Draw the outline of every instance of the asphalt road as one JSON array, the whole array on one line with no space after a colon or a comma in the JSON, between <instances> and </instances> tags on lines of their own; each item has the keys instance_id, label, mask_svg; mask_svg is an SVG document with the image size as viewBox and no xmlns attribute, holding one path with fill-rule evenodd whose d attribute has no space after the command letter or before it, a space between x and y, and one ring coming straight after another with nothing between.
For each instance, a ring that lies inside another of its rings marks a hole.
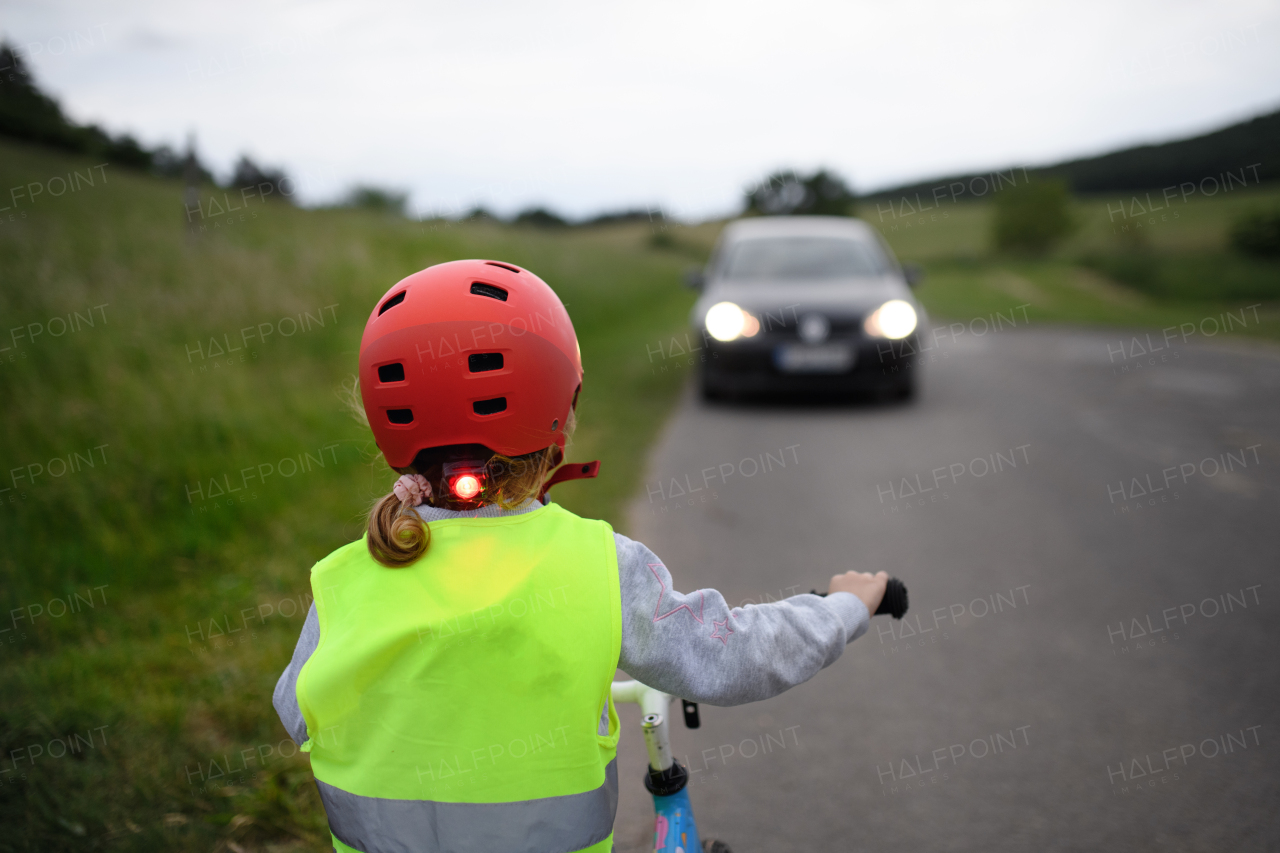
<instances>
[{"instance_id":1,"label":"asphalt road","mask_svg":"<svg viewBox=\"0 0 1280 853\"><path fill-rule=\"evenodd\" d=\"M701 730L674 726L675 749L692 772L691 795L702 833L727 840L734 851L1257 850L1280 848L1280 622L1280 353L1196 337L1142 357L1123 333L1041 329L992 334L935 352L913 405L703 405L690 390L653 452L646 491L632 507L632 533L662 556L682 590L716 587L735 605L821 588L837 570L887 570L909 584L912 611L900 624L884 615L833 665L811 681L767 702L732 708L703 707ZM615 840L620 851L648 849L652 811L640 778L645 759L637 708L623 707L622 790Z\"/></svg>"}]
</instances>

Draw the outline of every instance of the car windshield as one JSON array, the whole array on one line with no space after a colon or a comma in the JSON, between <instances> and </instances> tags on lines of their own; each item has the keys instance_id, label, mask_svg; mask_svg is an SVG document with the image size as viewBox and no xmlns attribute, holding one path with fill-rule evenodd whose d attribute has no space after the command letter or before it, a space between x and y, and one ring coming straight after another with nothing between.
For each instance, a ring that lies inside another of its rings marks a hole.
<instances>
[{"instance_id":1,"label":"car windshield","mask_svg":"<svg viewBox=\"0 0 1280 853\"><path fill-rule=\"evenodd\" d=\"M747 238L734 244L723 272L724 278L736 280L771 279L816 279L879 275L884 271L885 263L881 252L868 242L852 238L814 237L796 237Z\"/></svg>"}]
</instances>

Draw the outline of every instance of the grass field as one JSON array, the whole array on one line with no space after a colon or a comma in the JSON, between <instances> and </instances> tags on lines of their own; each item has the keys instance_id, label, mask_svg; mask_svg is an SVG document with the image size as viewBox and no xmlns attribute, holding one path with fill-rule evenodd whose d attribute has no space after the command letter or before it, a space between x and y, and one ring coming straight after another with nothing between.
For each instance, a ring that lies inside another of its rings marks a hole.
<instances>
[{"instance_id":1,"label":"grass field","mask_svg":"<svg viewBox=\"0 0 1280 853\"><path fill-rule=\"evenodd\" d=\"M3 593L0 625L0 850L177 850L290 841L317 850L328 835L304 758L292 752L269 702L274 680L287 661L307 608L311 563L361 534L367 504L388 490L394 476L375 454L371 438L344 410L339 392L354 377L360 334L375 300L402 276L437 262L463 257L495 257L529 267L547 280L565 300L579 336L587 371L571 458L601 458L601 479L560 486L556 498L577 512L622 524L622 504L640 479L643 454L689 370L659 345L683 329L693 296L679 284L687 256L649 248L648 227L538 232L491 224L424 224L357 211L303 211L257 199L215 199L244 209L200 219L204 232L188 235L179 185L11 144L0 145L0 184L5 189L39 183L61 193L26 191L0 215L0 386L6 414L0 424L0 528ZM74 193L52 178L79 171Z\"/></svg>"},{"instance_id":2,"label":"grass field","mask_svg":"<svg viewBox=\"0 0 1280 853\"><path fill-rule=\"evenodd\" d=\"M1262 186L1177 202L1149 216L1131 216L1133 195L1078 200L1073 209L1077 231L1048 257L1031 259L996 255L990 249L992 206L987 202L947 204L911 217L893 215L903 207L865 202L860 214L880 230L902 260L921 262L928 274L917 294L933 316L963 321L1024 305L1031 323L1082 323L1158 329L1244 312L1247 324L1232 323L1232 334L1280 340L1280 263L1244 258L1228 248L1230 222L1247 211L1280 208L1280 187ZM1209 337L1215 326L1209 321L1200 337ZM1145 193L1138 200L1146 207Z\"/></svg>"},{"instance_id":3,"label":"grass field","mask_svg":"<svg viewBox=\"0 0 1280 853\"><path fill-rule=\"evenodd\" d=\"M294 753L269 704L274 680L288 659L308 605L308 570L314 561L361 534L365 507L394 479L339 398L355 372L359 334L376 299L400 277L436 262L463 257L503 258L539 272L564 298L579 334L587 372L572 458L603 460L602 479L561 486L556 497L571 509L624 527L623 504L638 486L646 450L692 368L668 343L682 331L693 295L679 285L681 269L704 258L720 226L673 227L657 241L647 224L540 231L491 223L421 223L352 210L304 211L258 199L207 194L190 234L178 185L11 143L0 145L0 354L0 529L3 588L0 616L0 851L325 849L327 832L305 759ZM1105 199L1079 203L1080 230L1053 257L1037 260L994 257L987 248L990 208L983 204L953 205L919 221L878 222L872 204L863 208L904 260L922 261L930 274L919 294L936 318L965 319L1026 304L1030 322L1083 322L1160 328L1260 302L1259 319L1242 332L1280 338L1274 265L1248 265L1226 250L1226 223L1247 206L1280 202L1275 189L1188 203L1175 219L1147 224L1141 238L1113 233ZM1215 269L1214 263L1235 264L1229 295L1202 274L1179 277L1168 270Z\"/></svg>"}]
</instances>

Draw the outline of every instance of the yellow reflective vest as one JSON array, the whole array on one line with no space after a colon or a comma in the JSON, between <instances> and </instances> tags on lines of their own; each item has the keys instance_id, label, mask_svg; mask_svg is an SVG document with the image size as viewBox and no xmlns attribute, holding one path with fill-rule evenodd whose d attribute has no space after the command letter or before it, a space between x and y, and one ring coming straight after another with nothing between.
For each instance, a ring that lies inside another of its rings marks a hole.
<instances>
[{"instance_id":1,"label":"yellow reflective vest","mask_svg":"<svg viewBox=\"0 0 1280 853\"><path fill-rule=\"evenodd\" d=\"M528 513L491 518L455 518L430 522L431 544L425 556L410 567L391 569L374 562L363 540L344 546L315 565L311 577L320 630L318 646L299 674L296 695L310 735L306 745L337 849L373 853L520 853L610 850L617 799L617 716L607 699L621 648L621 606L615 542L609 524L581 518L551 503Z\"/></svg>"}]
</instances>

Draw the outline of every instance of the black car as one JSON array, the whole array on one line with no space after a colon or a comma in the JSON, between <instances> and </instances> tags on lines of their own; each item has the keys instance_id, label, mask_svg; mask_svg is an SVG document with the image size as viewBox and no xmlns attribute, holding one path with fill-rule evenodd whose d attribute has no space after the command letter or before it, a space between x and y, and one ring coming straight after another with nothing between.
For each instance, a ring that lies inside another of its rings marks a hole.
<instances>
[{"instance_id":1,"label":"black car","mask_svg":"<svg viewBox=\"0 0 1280 853\"><path fill-rule=\"evenodd\" d=\"M708 398L777 391L852 394L869 392L902 398L913 396L917 380L911 357L919 352L918 329L924 325L925 313L910 291L919 276L914 267L902 268L878 233L863 221L844 217L759 217L732 222L722 234L704 273L693 273L690 283L704 291L692 311L692 322L706 343L702 365L702 393Z\"/></svg>"}]
</instances>

